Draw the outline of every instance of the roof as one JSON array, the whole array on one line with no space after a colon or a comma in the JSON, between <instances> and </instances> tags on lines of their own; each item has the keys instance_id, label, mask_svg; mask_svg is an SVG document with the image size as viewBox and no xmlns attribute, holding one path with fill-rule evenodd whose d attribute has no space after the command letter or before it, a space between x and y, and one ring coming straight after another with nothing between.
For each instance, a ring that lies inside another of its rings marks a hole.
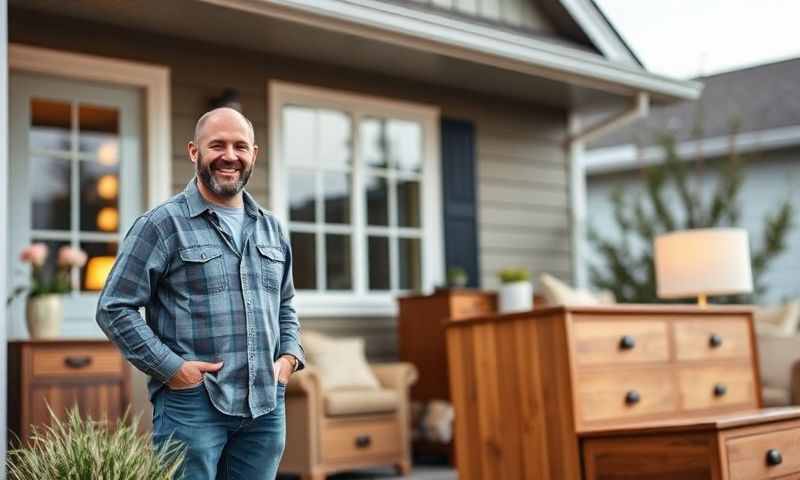
<instances>
[{"instance_id":1,"label":"roof","mask_svg":"<svg viewBox=\"0 0 800 480\"><path fill-rule=\"evenodd\" d=\"M655 145L658 133L672 132L679 143L697 139L698 135L694 132L696 125L703 125L699 138L707 139L728 136L731 131L732 122L738 122L740 133L769 131L789 127L800 126L800 89L797 84L800 77L800 58L791 59L698 78L705 85L700 100L679 102L671 105L652 108L649 116L589 145L589 150L593 149L630 144Z\"/></svg>"}]
</instances>

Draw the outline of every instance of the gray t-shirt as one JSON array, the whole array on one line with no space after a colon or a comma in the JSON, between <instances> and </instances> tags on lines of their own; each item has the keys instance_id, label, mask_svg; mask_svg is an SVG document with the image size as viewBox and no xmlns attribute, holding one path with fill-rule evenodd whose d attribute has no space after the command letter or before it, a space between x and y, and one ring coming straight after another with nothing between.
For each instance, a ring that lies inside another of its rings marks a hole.
<instances>
[{"instance_id":1,"label":"gray t-shirt","mask_svg":"<svg viewBox=\"0 0 800 480\"><path fill-rule=\"evenodd\" d=\"M233 238L237 248L240 252L242 251L243 235L244 226L246 221L246 217L244 207L226 207L218 205L212 205L211 207L217 214Z\"/></svg>"}]
</instances>

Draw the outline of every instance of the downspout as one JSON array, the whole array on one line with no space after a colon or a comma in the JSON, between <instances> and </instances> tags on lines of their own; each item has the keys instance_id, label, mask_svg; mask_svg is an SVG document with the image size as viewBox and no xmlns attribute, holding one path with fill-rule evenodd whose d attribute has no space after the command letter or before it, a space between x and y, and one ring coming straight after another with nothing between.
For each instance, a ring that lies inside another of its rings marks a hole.
<instances>
[{"instance_id":1,"label":"downspout","mask_svg":"<svg viewBox=\"0 0 800 480\"><path fill-rule=\"evenodd\" d=\"M587 223L586 212L587 208L586 189L586 181L584 159L585 144L615 130L623 127L636 120L648 115L650 104L650 97L648 93L640 92L636 95L635 103L628 109L608 117L585 128L581 124L579 116L575 114L570 115L568 128L569 136L567 143L570 194L571 230L571 254L573 278L573 284L580 288L588 288L587 229Z\"/></svg>"}]
</instances>

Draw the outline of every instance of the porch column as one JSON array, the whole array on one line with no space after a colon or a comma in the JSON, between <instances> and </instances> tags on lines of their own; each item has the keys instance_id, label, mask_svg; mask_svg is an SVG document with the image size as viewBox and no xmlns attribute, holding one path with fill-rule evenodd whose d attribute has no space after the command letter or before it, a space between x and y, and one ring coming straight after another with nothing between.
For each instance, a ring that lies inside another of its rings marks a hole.
<instances>
[{"instance_id":1,"label":"porch column","mask_svg":"<svg viewBox=\"0 0 800 480\"><path fill-rule=\"evenodd\" d=\"M6 476L5 466L7 438L6 434L7 430L7 350L6 328L7 328L5 300L8 291L6 274L8 269L7 240L8 221L7 214L9 207L7 200L8 181L8 62L7 53L8 39L7 16L7 0L0 0L0 292L2 303L0 310L0 480L4 480Z\"/></svg>"},{"instance_id":2,"label":"porch column","mask_svg":"<svg viewBox=\"0 0 800 480\"><path fill-rule=\"evenodd\" d=\"M573 285L578 288L586 288L588 284L587 246L586 189L585 169L583 159L586 144L581 140L574 140L582 130L580 119L578 113L572 113L569 118L568 130L571 140L566 144L569 178L570 220L570 243L572 279Z\"/></svg>"}]
</instances>

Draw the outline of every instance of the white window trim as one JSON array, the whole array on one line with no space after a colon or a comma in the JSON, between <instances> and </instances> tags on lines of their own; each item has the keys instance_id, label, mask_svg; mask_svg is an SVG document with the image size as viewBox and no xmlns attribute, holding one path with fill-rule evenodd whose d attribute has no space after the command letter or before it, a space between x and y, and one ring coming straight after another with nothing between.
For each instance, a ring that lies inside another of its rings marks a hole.
<instances>
[{"instance_id":1,"label":"white window trim","mask_svg":"<svg viewBox=\"0 0 800 480\"><path fill-rule=\"evenodd\" d=\"M137 88L141 90L144 101L144 111L142 117L145 124L143 130L144 174L147 179L145 197L147 208L152 208L170 198L172 186L171 164L170 71L168 67L84 54L63 51L12 43L8 45L8 70L42 74L65 78L71 80L86 80ZM103 336L94 323L94 310L87 312L86 322L65 322L62 328L62 336ZM121 239L125 232L120 232Z\"/></svg>"},{"instance_id":2,"label":"white window trim","mask_svg":"<svg viewBox=\"0 0 800 480\"><path fill-rule=\"evenodd\" d=\"M429 293L434 287L442 282L444 270L442 200L440 168L439 127L439 109L428 105L405 102L273 80L267 83L270 138L269 164L271 209L284 226L288 225L288 203L285 184L286 176L282 156L281 108L288 103L355 112L356 116L370 114L418 121L423 127L424 161L422 174L425 178L422 190L422 229L423 233L422 268L422 290ZM381 293L368 291L339 293L325 292L301 292L295 296L295 305L300 316L346 316L397 315L396 292ZM366 248L356 249L354 244L355 269L351 274L364 278L367 274L365 258L359 264L358 253Z\"/></svg>"},{"instance_id":3,"label":"white window trim","mask_svg":"<svg viewBox=\"0 0 800 480\"><path fill-rule=\"evenodd\" d=\"M168 67L154 65L117 59L55 50L18 44L10 44L8 51L8 62L10 70L38 73L63 77L68 79L96 81L133 87L142 89L145 102L144 108L145 134L144 144L147 184L146 201L148 208L152 208L171 197L171 172L170 71Z\"/></svg>"}]
</instances>

